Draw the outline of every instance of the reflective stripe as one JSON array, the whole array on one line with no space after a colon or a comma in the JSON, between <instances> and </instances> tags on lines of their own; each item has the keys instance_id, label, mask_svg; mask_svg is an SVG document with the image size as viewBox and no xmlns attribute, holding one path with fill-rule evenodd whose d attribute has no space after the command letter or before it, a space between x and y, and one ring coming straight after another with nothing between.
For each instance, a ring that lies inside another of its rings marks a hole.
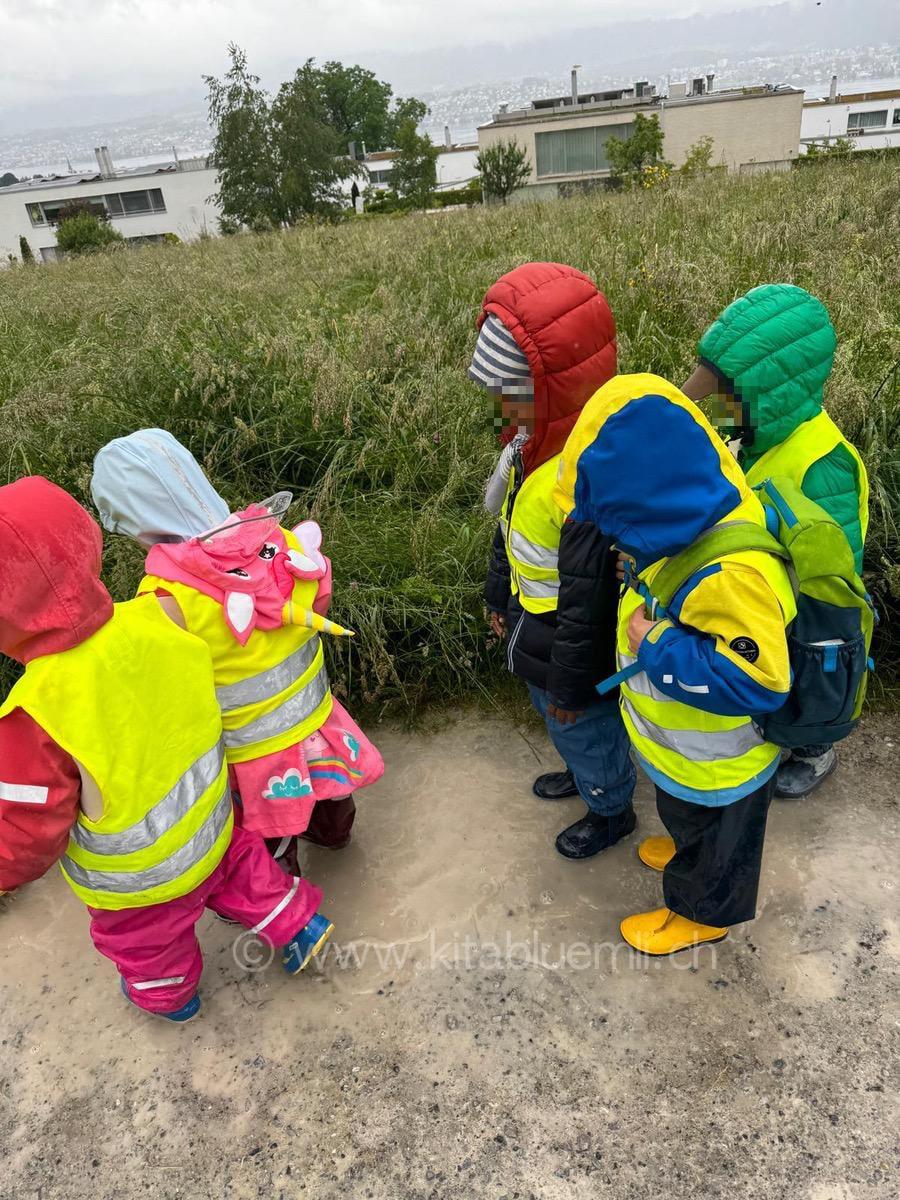
<instances>
[{"instance_id":1,"label":"reflective stripe","mask_svg":"<svg viewBox=\"0 0 900 1200\"><path fill-rule=\"evenodd\" d=\"M180 976L175 976L149 981L129 984L130 989L135 991L148 990L182 984L186 977L182 975Z\"/></svg>"},{"instance_id":2,"label":"reflective stripe","mask_svg":"<svg viewBox=\"0 0 900 1200\"><path fill-rule=\"evenodd\" d=\"M320 640L318 634L281 662L255 675L215 689L221 710L226 713L241 707L273 698L297 680L311 665L319 649Z\"/></svg>"},{"instance_id":3,"label":"reflective stripe","mask_svg":"<svg viewBox=\"0 0 900 1200\"><path fill-rule=\"evenodd\" d=\"M293 840L292 836L283 836L280 840L276 848L272 853L272 858L277 859L283 856L291 844Z\"/></svg>"},{"instance_id":4,"label":"reflective stripe","mask_svg":"<svg viewBox=\"0 0 900 1200\"><path fill-rule=\"evenodd\" d=\"M513 554L520 562L535 568L553 570L558 570L558 551L547 548L526 538L520 531L513 529L510 536L510 547Z\"/></svg>"},{"instance_id":5,"label":"reflective stripe","mask_svg":"<svg viewBox=\"0 0 900 1200\"><path fill-rule=\"evenodd\" d=\"M559 580L535 580L519 574L517 580L520 592L527 597L539 599L552 599L558 595L560 585Z\"/></svg>"},{"instance_id":6,"label":"reflective stripe","mask_svg":"<svg viewBox=\"0 0 900 1200\"><path fill-rule=\"evenodd\" d=\"M238 748L265 741L288 731L313 714L327 695L328 689L327 672L323 666L306 686L290 696L280 705L238 729L226 730L224 735L226 744L229 748Z\"/></svg>"},{"instance_id":7,"label":"reflective stripe","mask_svg":"<svg viewBox=\"0 0 900 1200\"><path fill-rule=\"evenodd\" d=\"M682 690L689 693L707 695L710 690L708 685L691 685L683 683L681 680L677 680L677 686Z\"/></svg>"},{"instance_id":8,"label":"reflective stripe","mask_svg":"<svg viewBox=\"0 0 900 1200\"><path fill-rule=\"evenodd\" d=\"M220 740L187 771L170 791L140 820L127 829L113 833L104 833L92 830L77 822L71 830L72 840L84 851L99 855L124 855L148 849L187 815L195 803L215 782L223 768L225 753L224 743Z\"/></svg>"},{"instance_id":9,"label":"reflective stripe","mask_svg":"<svg viewBox=\"0 0 900 1200\"><path fill-rule=\"evenodd\" d=\"M625 683L628 690L634 693L659 702L672 702L672 698L662 692L653 685L645 672L641 671L640 673L630 676ZM618 658L620 669L625 670L637 664L637 657L619 653Z\"/></svg>"},{"instance_id":10,"label":"reflective stripe","mask_svg":"<svg viewBox=\"0 0 900 1200\"><path fill-rule=\"evenodd\" d=\"M627 713L636 730L641 736L694 762L710 762L738 758L764 744L764 740L751 721L730 730L704 731L669 729L650 721L638 712L626 696L622 698Z\"/></svg>"},{"instance_id":11,"label":"reflective stripe","mask_svg":"<svg viewBox=\"0 0 900 1200\"><path fill-rule=\"evenodd\" d=\"M226 782L222 795L206 821L187 843L163 862L142 871L122 872L89 869L78 864L67 855L62 858L61 864L66 875L77 885L96 892L127 893L139 893L173 881L186 874L208 854L226 827L233 811L230 790Z\"/></svg>"},{"instance_id":12,"label":"reflective stripe","mask_svg":"<svg viewBox=\"0 0 900 1200\"><path fill-rule=\"evenodd\" d=\"M9 783L0 781L0 800L16 803L46 804L49 796L49 789L45 786Z\"/></svg>"},{"instance_id":13,"label":"reflective stripe","mask_svg":"<svg viewBox=\"0 0 900 1200\"><path fill-rule=\"evenodd\" d=\"M287 906L294 898L298 890L300 883L300 878L293 876L293 884L289 891L266 917L251 929L250 933L258 933L264 930Z\"/></svg>"}]
</instances>

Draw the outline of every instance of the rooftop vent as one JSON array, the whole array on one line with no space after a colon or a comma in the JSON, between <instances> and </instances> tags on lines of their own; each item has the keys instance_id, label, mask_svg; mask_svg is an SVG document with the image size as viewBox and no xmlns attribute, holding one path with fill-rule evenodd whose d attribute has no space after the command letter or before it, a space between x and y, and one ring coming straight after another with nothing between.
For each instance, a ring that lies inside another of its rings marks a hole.
<instances>
[{"instance_id":1,"label":"rooftop vent","mask_svg":"<svg viewBox=\"0 0 900 1200\"><path fill-rule=\"evenodd\" d=\"M95 155L101 175L104 179L111 179L115 177L115 169L107 146L95 147Z\"/></svg>"}]
</instances>

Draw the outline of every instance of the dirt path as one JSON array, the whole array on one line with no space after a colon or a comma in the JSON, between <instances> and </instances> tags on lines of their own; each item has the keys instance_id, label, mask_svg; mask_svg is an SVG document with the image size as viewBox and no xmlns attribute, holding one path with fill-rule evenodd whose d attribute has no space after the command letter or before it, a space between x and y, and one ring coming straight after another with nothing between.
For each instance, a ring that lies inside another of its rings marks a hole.
<instances>
[{"instance_id":1,"label":"dirt path","mask_svg":"<svg viewBox=\"0 0 900 1200\"><path fill-rule=\"evenodd\" d=\"M344 853L308 851L305 872L322 884L345 958L291 981L276 968L246 972L234 962L235 931L210 918L202 925L204 1016L188 1028L175 1029L126 1008L113 969L90 948L85 911L55 873L2 904L3 969L0 984L0 1196L3 1200L210 1197L520 1198L614 1197L855 1200L896 1196L897 959L900 955L897 873L900 730L879 718L844 748L840 769L812 800L772 809L758 920L694 961L637 959L617 941L620 916L659 903L659 880L637 862L635 837L589 863L567 863L553 851L553 835L579 813L579 802L541 803L529 794L539 764L513 727L468 716L435 737L380 733L389 773L362 801L357 837ZM643 782L637 799L642 834L659 831L649 789ZM539 742L546 770L556 757Z\"/></svg>"}]
</instances>

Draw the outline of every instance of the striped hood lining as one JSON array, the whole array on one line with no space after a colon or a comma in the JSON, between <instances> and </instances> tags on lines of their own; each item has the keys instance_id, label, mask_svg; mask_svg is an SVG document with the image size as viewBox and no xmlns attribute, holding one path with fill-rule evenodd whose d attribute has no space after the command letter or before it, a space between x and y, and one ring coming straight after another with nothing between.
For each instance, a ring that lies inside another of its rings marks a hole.
<instances>
[{"instance_id":1,"label":"striped hood lining","mask_svg":"<svg viewBox=\"0 0 900 1200\"><path fill-rule=\"evenodd\" d=\"M526 397L534 397L534 383L526 355L499 317L489 314L481 327L472 360L468 372L469 378L480 384L492 393Z\"/></svg>"}]
</instances>

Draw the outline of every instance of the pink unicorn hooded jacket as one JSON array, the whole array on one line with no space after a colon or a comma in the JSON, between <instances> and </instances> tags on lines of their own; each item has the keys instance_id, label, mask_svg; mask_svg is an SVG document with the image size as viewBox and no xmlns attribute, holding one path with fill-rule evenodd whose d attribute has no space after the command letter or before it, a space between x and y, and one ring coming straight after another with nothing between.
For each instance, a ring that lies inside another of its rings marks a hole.
<instances>
[{"instance_id":1,"label":"pink unicorn hooded jacket","mask_svg":"<svg viewBox=\"0 0 900 1200\"><path fill-rule=\"evenodd\" d=\"M311 520L286 530L279 523L291 501L287 492L219 520L211 527L200 523L200 511L195 506L193 528L184 529L183 512L209 485L196 461L179 445L178 472L172 470L170 450L153 456L146 435L160 436L162 431L143 431L109 444L97 455L92 491L107 529L122 529L147 545L147 529L164 535L150 550L140 591L170 595L178 604L188 630L206 642L211 651L233 782L243 801L245 825L269 837L303 832L317 800L342 797L378 777L384 768L379 755L331 693L320 634L344 635L347 631L324 616L331 591L330 564L321 552L321 532ZM129 469L135 442L141 442L141 481L159 474L163 482L152 491L152 514L139 488L130 486Z\"/></svg>"}]
</instances>

